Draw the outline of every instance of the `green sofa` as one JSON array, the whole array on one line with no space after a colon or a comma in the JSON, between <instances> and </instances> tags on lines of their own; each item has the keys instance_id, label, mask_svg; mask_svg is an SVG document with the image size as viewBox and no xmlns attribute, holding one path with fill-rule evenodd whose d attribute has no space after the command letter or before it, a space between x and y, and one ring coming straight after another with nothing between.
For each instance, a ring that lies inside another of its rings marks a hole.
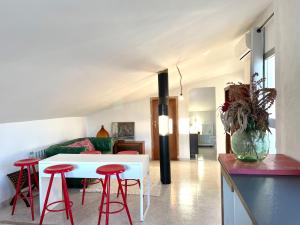
<instances>
[{"instance_id":1,"label":"green sofa","mask_svg":"<svg viewBox=\"0 0 300 225\"><path fill-rule=\"evenodd\" d=\"M80 141L85 139L87 138L77 138L79 139L75 139L67 141L57 144L51 146L46 149L45 150L45 157L47 158L60 153L67 154L81 154L79 153L86 150L86 148L84 147L68 147L66 146L72 144L75 142ZM108 137L108 138L87 137L91 142L94 146L96 150L101 151L102 154L112 154L113 152L113 146L114 142L113 138ZM82 187L81 180L80 178L67 178L67 181L68 187L75 188L80 188Z\"/></svg>"}]
</instances>

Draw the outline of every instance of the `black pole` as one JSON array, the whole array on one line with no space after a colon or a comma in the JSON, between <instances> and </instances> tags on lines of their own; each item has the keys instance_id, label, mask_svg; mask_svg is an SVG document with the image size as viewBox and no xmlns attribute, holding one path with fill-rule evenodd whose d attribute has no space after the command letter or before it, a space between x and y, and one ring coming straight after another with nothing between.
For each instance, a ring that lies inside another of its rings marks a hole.
<instances>
[{"instance_id":1,"label":"black pole","mask_svg":"<svg viewBox=\"0 0 300 225\"><path fill-rule=\"evenodd\" d=\"M169 155L169 135L161 135L160 133L159 137L160 153L160 170L161 180L162 184L170 184L171 182L170 160ZM159 103L158 108L159 116L164 116L162 115L168 116L168 99L169 95L168 80L168 69L158 72L158 77L159 99Z\"/></svg>"}]
</instances>

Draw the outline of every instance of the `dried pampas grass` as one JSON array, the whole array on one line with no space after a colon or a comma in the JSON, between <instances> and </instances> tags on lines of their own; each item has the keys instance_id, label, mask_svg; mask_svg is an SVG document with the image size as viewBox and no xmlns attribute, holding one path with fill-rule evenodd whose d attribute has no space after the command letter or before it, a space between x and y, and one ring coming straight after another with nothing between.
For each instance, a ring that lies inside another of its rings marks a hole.
<instances>
[{"instance_id":1,"label":"dried pampas grass","mask_svg":"<svg viewBox=\"0 0 300 225\"><path fill-rule=\"evenodd\" d=\"M224 126L225 131L231 134L237 131L241 132L247 130L258 130L264 132L270 132L268 118L269 120L269 116L268 109L274 104L277 94L275 88L264 88L263 85L265 79L263 78L256 81L257 73L251 77L250 86L240 83L227 83L232 86L230 86L230 94L229 98L231 101L225 103L219 108L221 120Z\"/></svg>"}]
</instances>

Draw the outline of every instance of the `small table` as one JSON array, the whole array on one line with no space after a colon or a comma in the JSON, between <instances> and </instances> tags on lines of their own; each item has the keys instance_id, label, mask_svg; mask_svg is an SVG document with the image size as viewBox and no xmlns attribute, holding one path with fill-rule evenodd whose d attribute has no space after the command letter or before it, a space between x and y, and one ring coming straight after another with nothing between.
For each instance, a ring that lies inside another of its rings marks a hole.
<instances>
[{"instance_id":1,"label":"small table","mask_svg":"<svg viewBox=\"0 0 300 225\"><path fill-rule=\"evenodd\" d=\"M298 224L300 220L300 215L298 207L300 200L300 162L282 154L269 155L264 161L248 163L236 160L232 154L219 154L219 160L221 167L221 181L222 213L222 225L291 225Z\"/></svg>"},{"instance_id":2,"label":"small table","mask_svg":"<svg viewBox=\"0 0 300 225\"><path fill-rule=\"evenodd\" d=\"M123 164L128 169L122 174L121 179L139 179L141 184L140 191L140 221L144 221L147 212L150 206L150 186L149 161L149 155L123 155L103 154L99 155L77 154L59 154L40 161L39 162L39 170L40 212L42 212L45 197L50 178L51 177L43 172L46 167L58 164L71 164L75 166L75 170L74 170L65 174L67 178L99 178L99 176L96 172L96 169L100 166L108 164ZM50 202L60 200L62 199L61 180L58 176L54 180L49 199ZM146 208L144 211L144 179L146 179L147 185L146 189L147 201Z\"/></svg>"}]
</instances>

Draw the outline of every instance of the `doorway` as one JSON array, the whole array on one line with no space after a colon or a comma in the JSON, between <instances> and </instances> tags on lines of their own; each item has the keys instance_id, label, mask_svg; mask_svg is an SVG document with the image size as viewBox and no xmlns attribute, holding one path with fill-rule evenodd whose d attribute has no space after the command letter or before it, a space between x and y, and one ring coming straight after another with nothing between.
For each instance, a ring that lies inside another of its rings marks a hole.
<instances>
[{"instance_id":1,"label":"doorway","mask_svg":"<svg viewBox=\"0 0 300 225\"><path fill-rule=\"evenodd\" d=\"M215 149L216 141L216 114L215 91L215 87L204 87L202 88L195 88L190 90L189 95L189 121L190 153L190 159L216 159L216 147Z\"/></svg>"},{"instance_id":2,"label":"doorway","mask_svg":"<svg viewBox=\"0 0 300 225\"><path fill-rule=\"evenodd\" d=\"M169 149L170 159L173 160L177 160L178 158L178 98L176 97L169 97L168 111L171 127L170 125L169 142ZM150 99L151 121L151 128L152 150L152 160L158 160L160 159L159 148L159 139L158 118L158 97L154 97Z\"/></svg>"}]
</instances>

